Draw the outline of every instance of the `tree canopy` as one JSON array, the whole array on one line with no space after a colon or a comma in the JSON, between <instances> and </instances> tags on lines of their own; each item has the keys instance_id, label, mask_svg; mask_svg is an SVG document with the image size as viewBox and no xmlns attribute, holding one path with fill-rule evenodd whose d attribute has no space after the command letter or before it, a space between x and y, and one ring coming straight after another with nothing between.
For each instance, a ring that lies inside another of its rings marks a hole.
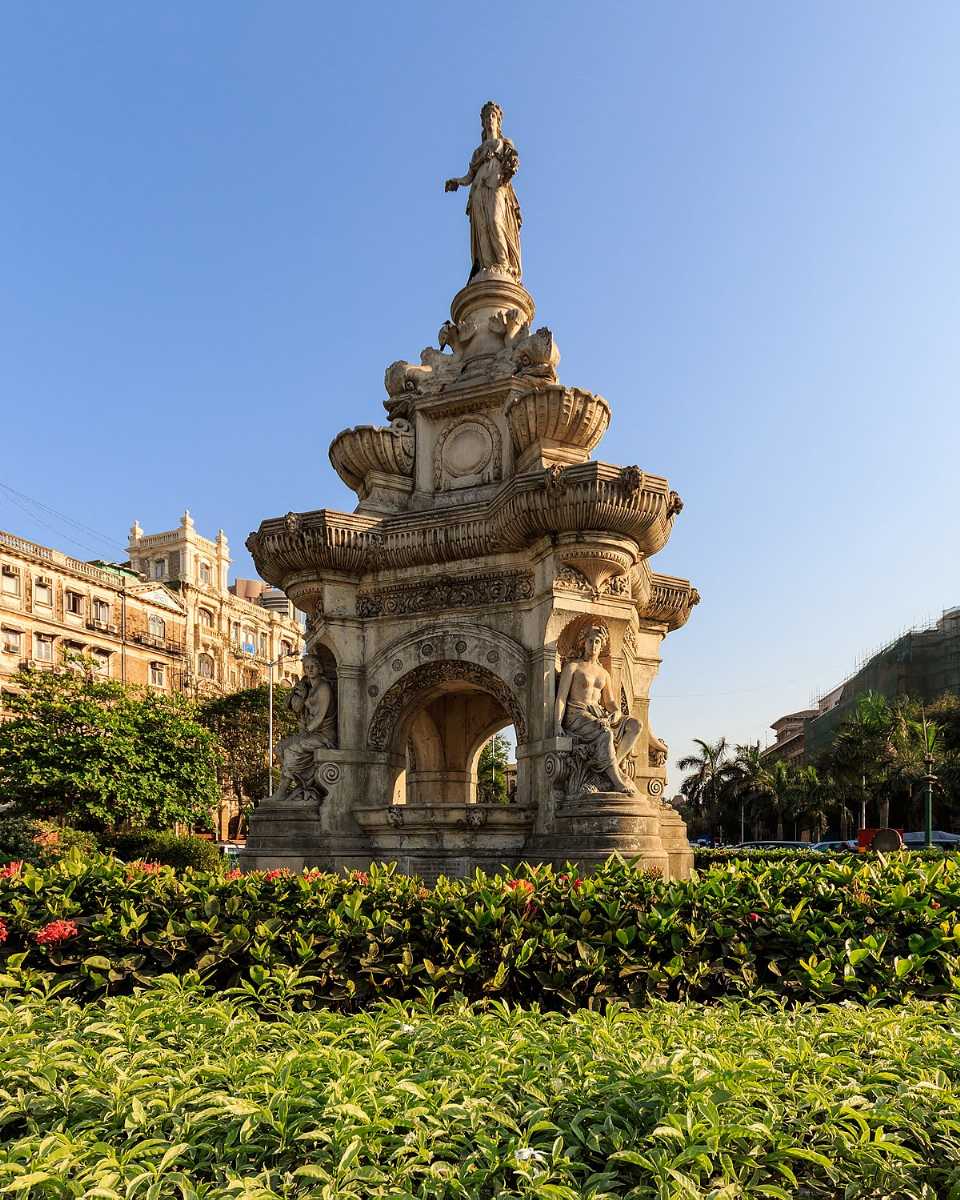
<instances>
[{"instance_id":1,"label":"tree canopy","mask_svg":"<svg viewBox=\"0 0 960 1200\"><path fill-rule=\"evenodd\" d=\"M15 814L52 819L91 830L113 830L127 826L167 830L177 823L208 825L219 798L217 775L218 751L215 736L198 721L193 703L184 697L129 687L88 670L78 669L45 672L25 671L18 676L19 691L5 696L5 709L10 718L0 724L0 794Z\"/></svg>"}]
</instances>

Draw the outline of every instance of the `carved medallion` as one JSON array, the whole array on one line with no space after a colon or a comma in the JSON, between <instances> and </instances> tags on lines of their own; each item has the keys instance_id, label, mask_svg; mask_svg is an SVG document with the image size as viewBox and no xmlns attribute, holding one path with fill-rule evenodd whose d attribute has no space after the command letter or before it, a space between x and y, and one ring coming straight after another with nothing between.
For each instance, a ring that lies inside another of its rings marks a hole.
<instances>
[{"instance_id":1,"label":"carved medallion","mask_svg":"<svg viewBox=\"0 0 960 1200\"><path fill-rule=\"evenodd\" d=\"M434 488L438 490L475 486L497 481L502 477L502 441L499 429L493 421L481 414L472 414L469 418L449 424L438 439L434 453Z\"/></svg>"}]
</instances>

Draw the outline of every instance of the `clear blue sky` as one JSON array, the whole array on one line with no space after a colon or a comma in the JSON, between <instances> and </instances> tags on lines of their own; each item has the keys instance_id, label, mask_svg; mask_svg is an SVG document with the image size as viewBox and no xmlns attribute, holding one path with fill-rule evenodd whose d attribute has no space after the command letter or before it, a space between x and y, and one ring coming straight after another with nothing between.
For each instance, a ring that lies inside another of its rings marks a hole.
<instances>
[{"instance_id":1,"label":"clear blue sky","mask_svg":"<svg viewBox=\"0 0 960 1200\"><path fill-rule=\"evenodd\" d=\"M768 722L846 675L859 653L960 598L957 544L960 350L960 7L954 3L515 4L111 3L6 3L0 13L5 182L0 195L0 395L3 401L3 482L108 535L114 548L0 497L0 526L83 556L120 554L135 516L148 531L170 528L188 505L202 532L228 531L241 575L252 572L242 541L264 516L353 501L328 464L327 444L343 425L382 420L383 366L431 343L468 268L463 197L443 195L442 179L465 171L483 100L497 98L521 157L525 281L560 344L562 380L606 395L615 421L598 456L667 475L687 503L656 569L693 578L704 596L688 627L667 639L652 710L654 728L681 754L692 736L762 739Z\"/></svg>"}]
</instances>

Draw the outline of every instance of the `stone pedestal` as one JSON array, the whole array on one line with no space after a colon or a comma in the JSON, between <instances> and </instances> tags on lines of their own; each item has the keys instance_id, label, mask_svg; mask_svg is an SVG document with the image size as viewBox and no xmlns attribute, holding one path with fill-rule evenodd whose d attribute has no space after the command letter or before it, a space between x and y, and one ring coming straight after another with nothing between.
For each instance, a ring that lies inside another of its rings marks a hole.
<instances>
[{"instance_id":1,"label":"stone pedestal","mask_svg":"<svg viewBox=\"0 0 960 1200\"><path fill-rule=\"evenodd\" d=\"M595 792L577 799L560 801L555 808L553 830L532 839L528 849L530 861L550 861L557 867L569 862L585 870L603 863L614 853L629 859L637 859L644 868L656 871L666 878L672 876L670 856L665 848L661 829L659 805L645 798L609 792Z\"/></svg>"}]
</instances>

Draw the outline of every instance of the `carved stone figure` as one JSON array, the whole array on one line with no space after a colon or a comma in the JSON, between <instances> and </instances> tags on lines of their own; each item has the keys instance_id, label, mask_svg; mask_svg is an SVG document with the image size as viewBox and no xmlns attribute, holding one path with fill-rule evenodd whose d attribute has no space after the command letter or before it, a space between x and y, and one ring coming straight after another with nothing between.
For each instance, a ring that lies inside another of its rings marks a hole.
<instances>
[{"instance_id":1,"label":"carved stone figure","mask_svg":"<svg viewBox=\"0 0 960 1200\"><path fill-rule=\"evenodd\" d=\"M317 752L335 747L337 742L337 725L333 687L324 675L322 663L316 655L307 654L302 661L303 675L295 685L288 700L288 706L299 718L297 732L282 740L278 749L281 765L280 785L272 798L277 801L298 800L321 802L326 794L325 782L332 782L329 771L324 771Z\"/></svg>"},{"instance_id":2,"label":"carved stone figure","mask_svg":"<svg viewBox=\"0 0 960 1200\"><path fill-rule=\"evenodd\" d=\"M629 755L641 731L641 722L635 718L622 715L613 694L609 674L599 661L600 655L610 636L604 625L589 626L583 633L578 649L578 656L565 664L559 680L555 711L556 733L557 737L572 736L575 740L574 751L587 771L582 781L583 790L608 791L632 794L636 791L620 766Z\"/></svg>"},{"instance_id":3,"label":"carved stone figure","mask_svg":"<svg viewBox=\"0 0 960 1200\"><path fill-rule=\"evenodd\" d=\"M481 110L482 142L472 155L467 174L461 178L450 178L445 183L445 191L455 191L462 186L470 186L470 192L466 212L470 219L472 264L470 279L482 271L505 275L519 282L521 278L521 257L519 232L522 220L520 208L510 182L520 166L518 155L513 142L501 135L502 111L495 102L488 101Z\"/></svg>"},{"instance_id":4,"label":"carved stone figure","mask_svg":"<svg viewBox=\"0 0 960 1200\"><path fill-rule=\"evenodd\" d=\"M649 744L648 753L648 758L649 766L656 768L660 768L665 766L668 758L668 748L667 744L657 737L650 728L648 731L648 740Z\"/></svg>"}]
</instances>

